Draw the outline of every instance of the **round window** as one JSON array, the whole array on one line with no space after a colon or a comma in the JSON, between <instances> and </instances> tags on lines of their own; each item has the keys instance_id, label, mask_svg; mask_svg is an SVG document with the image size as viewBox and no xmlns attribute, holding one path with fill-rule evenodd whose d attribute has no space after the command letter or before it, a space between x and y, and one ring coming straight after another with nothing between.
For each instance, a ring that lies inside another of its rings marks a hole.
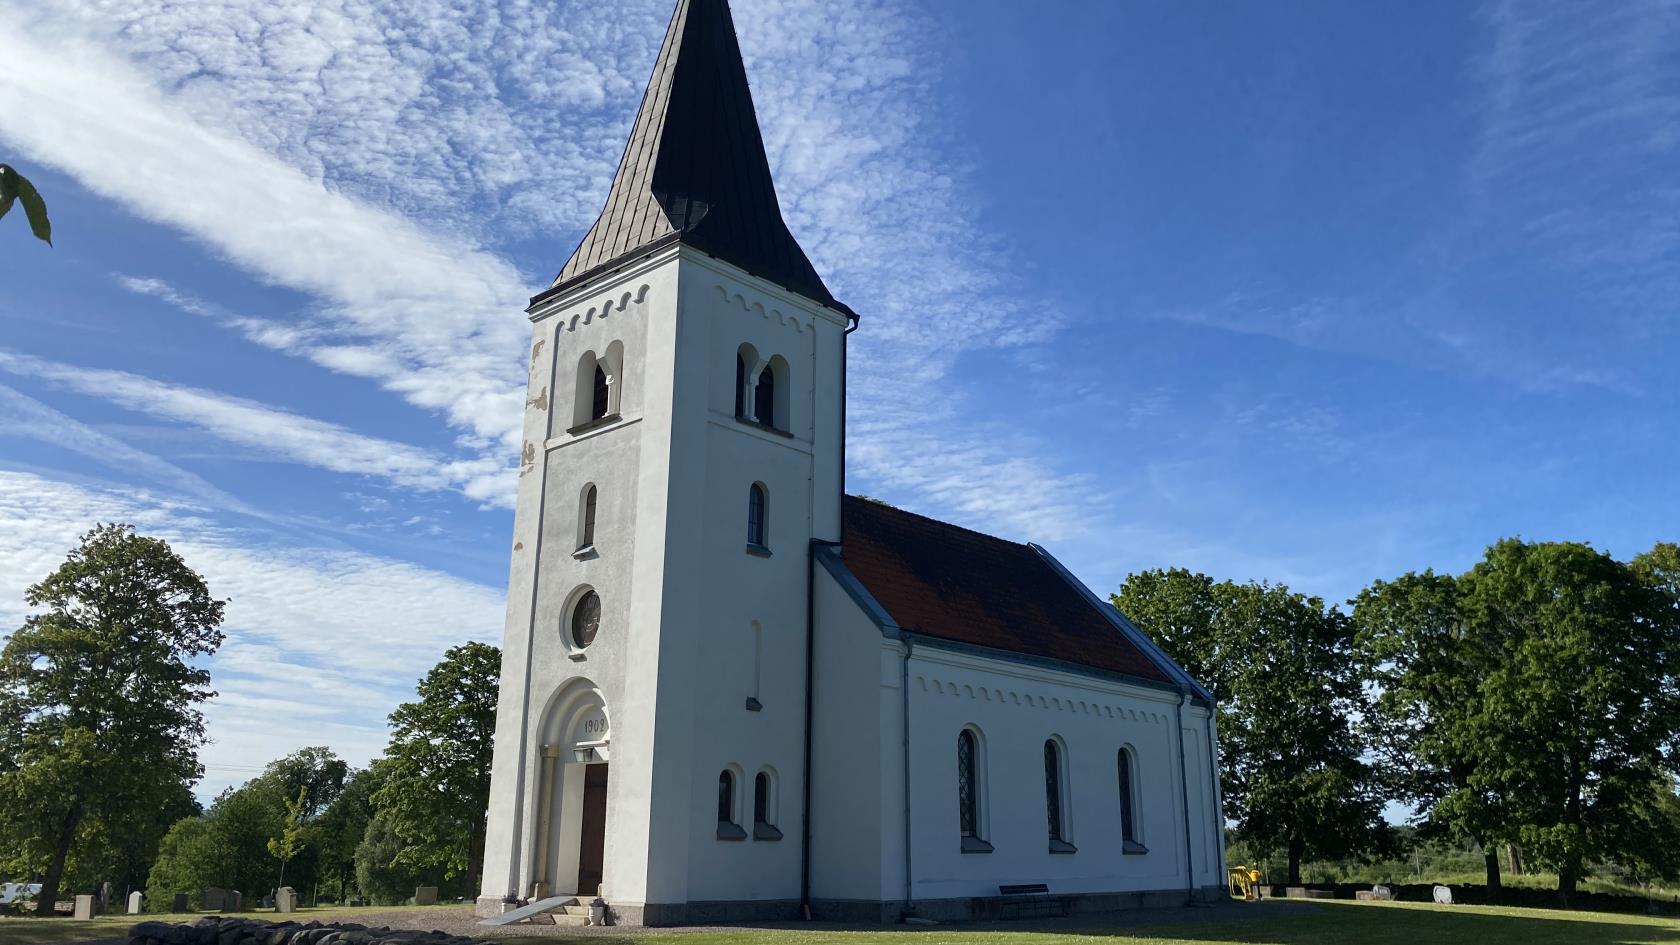
<instances>
[{"instance_id":1,"label":"round window","mask_svg":"<svg viewBox=\"0 0 1680 945\"><path fill-rule=\"evenodd\" d=\"M579 649L587 648L594 640L599 628L601 613L601 602L599 596L591 589L585 592L578 600L573 609L570 628L572 644Z\"/></svg>"}]
</instances>

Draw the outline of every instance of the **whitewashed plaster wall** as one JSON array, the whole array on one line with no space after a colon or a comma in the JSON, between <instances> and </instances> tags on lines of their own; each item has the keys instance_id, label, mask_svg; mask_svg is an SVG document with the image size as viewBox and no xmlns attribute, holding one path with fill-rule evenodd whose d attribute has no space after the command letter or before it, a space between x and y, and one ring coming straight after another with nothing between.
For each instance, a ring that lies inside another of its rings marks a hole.
<instances>
[{"instance_id":1,"label":"whitewashed plaster wall","mask_svg":"<svg viewBox=\"0 0 1680 945\"><path fill-rule=\"evenodd\" d=\"M996 894L998 884L1047 882L1060 893L1186 889L1184 796L1181 786L1177 736L1179 697L1176 692L920 645L909 660L914 897L928 900ZM1223 872L1209 832L1219 815L1208 801L1211 773L1206 765L1207 711L1189 705L1183 710L1190 809L1191 854L1197 886L1218 885ZM994 852L962 854L958 827L956 753L958 733L969 725L983 735L980 773L984 835ZM1063 813L1066 837L1078 850L1072 854L1049 853L1043 743L1054 736L1065 744L1068 800ZM1136 755L1138 833L1147 855L1122 854L1118 781L1118 751L1129 745Z\"/></svg>"},{"instance_id":2,"label":"whitewashed plaster wall","mask_svg":"<svg viewBox=\"0 0 1680 945\"><path fill-rule=\"evenodd\" d=\"M802 809L807 551L811 538L837 539L844 318L699 254L684 259L680 343L687 356L679 367L678 431L673 450L671 507L683 509L685 529L673 531L667 583L671 669L694 683L682 701L671 701L671 735L684 744L687 770L661 765L687 850L671 840L654 862L661 875L657 903L798 899ZM788 435L767 431L735 419L735 355L745 341L765 360L778 355L787 362ZM717 785L725 765L739 768L735 807L746 841L717 839ZM768 489L767 558L747 549L748 492L756 481ZM772 777L771 819L784 835L779 841L754 837L753 781L761 770ZM759 712L746 709L749 696L763 705Z\"/></svg>"},{"instance_id":3,"label":"whitewashed plaster wall","mask_svg":"<svg viewBox=\"0 0 1680 945\"><path fill-rule=\"evenodd\" d=\"M511 889L526 896L535 880L540 755L546 714L561 689L582 679L601 691L611 725L607 839L615 854L606 865L606 887L637 902L645 882L647 818L653 775L650 751L656 695L630 672L638 654L658 647L657 595L637 595L638 586L658 586L664 563L664 505L670 421L671 381L679 279L675 252L666 252L577 294L549 301L534 313L531 366L513 550L482 897L498 899ZM613 342L622 343L624 363L615 381L619 423L571 435L578 361L585 351L604 353ZM582 586L593 587L602 599L601 631L595 643L579 654L567 643L564 624L567 605ZM586 482L597 485L596 555L576 558L579 498ZM582 782L573 772L556 779L575 786ZM556 817L563 808L563 797L555 797Z\"/></svg>"},{"instance_id":4,"label":"whitewashed plaster wall","mask_svg":"<svg viewBox=\"0 0 1680 945\"><path fill-rule=\"evenodd\" d=\"M812 792L812 895L814 899L859 902L892 901L901 894L883 887L883 861L901 855L900 833L890 820L898 817L902 802L885 803L889 795L900 797L902 784L886 774L884 746L898 745L897 713L883 710L897 705L899 671L897 657L883 658L881 631L824 567L817 567L815 582L817 625L815 652L819 670L814 685Z\"/></svg>"}]
</instances>

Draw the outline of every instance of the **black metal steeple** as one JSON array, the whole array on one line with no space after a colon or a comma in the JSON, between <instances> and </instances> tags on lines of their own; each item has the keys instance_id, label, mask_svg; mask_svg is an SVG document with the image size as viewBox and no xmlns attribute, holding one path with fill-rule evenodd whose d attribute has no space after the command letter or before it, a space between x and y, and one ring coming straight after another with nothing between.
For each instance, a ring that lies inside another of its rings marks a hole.
<instances>
[{"instance_id":1,"label":"black metal steeple","mask_svg":"<svg viewBox=\"0 0 1680 945\"><path fill-rule=\"evenodd\" d=\"M544 297L628 262L629 257L674 242L683 242L822 304L850 312L835 301L782 218L727 0L679 0L603 211Z\"/></svg>"}]
</instances>

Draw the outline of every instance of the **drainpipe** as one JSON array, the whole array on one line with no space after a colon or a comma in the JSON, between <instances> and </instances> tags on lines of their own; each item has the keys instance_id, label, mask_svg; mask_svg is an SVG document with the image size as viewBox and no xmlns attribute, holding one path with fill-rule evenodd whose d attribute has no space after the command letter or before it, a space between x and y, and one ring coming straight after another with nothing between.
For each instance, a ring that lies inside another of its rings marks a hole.
<instances>
[{"instance_id":1,"label":"drainpipe","mask_svg":"<svg viewBox=\"0 0 1680 945\"><path fill-rule=\"evenodd\" d=\"M903 769L903 848L905 877L904 904L906 912L913 911L913 862L911 824L911 799L912 795L910 766L911 750L909 708L908 665L912 656L913 642L907 633L903 636L904 652L901 668L902 765Z\"/></svg>"},{"instance_id":2,"label":"drainpipe","mask_svg":"<svg viewBox=\"0 0 1680 945\"><path fill-rule=\"evenodd\" d=\"M846 460L848 384L849 365L848 358L850 336L860 326L860 319L854 314L849 325L844 331L842 338L842 358L840 383L841 395L840 450L840 494L843 503L846 494ZM841 540L845 537L842 531Z\"/></svg>"},{"instance_id":3,"label":"drainpipe","mask_svg":"<svg viewBox=\"0 0 1680 945\"><path fill-rule=\"evenodd\" d=\"M801 915L808 921L811 917L810 849L812 838L812 778L814 730L814 658L815 624L814 589L818 549L839 547L837 542L813 539L808 548L805 678L804 750L802 788L801 899Z\"/></svg>"},{"instance_id":4,"label":"drainpipe","mask_svg":"<svg viewBox=\"0 0 1680 945\"><path fill-rule=\"evenodd\" d=\"M1177 706L1177 732L1178 750L1181 772L1180 782L1183 817L1187 896L1190 903L1194 903L1194 871L1190 825L1190 813L1188 801L1188 779L1187 764L1183 731L1183 710L1190 698L1190 690L1182 685L1179 690L1181 699Z\"/></svg>"}]
</instances>

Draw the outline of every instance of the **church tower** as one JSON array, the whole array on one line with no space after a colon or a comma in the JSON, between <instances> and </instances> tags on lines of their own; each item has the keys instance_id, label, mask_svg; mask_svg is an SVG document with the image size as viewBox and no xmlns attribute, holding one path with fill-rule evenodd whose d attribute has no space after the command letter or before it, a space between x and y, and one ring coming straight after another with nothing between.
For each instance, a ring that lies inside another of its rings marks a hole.
<instances>
[{"instance_id":1,"label":"church tower","mask_svg":"<svg viewBox=\"0 0 1680 945\"><path fill-rule=\"evenodd\" d=\"M480 912L498 913L505 897L604 896L623 923L669 924L715 915L751 916L750 903L784 916L800 894L810 546L840 539L846 334L857 317L833 297L782 220L727 0L679 0L602 213L549 288L531 301L533 331Z\"/></svg>"}]
</instances>

